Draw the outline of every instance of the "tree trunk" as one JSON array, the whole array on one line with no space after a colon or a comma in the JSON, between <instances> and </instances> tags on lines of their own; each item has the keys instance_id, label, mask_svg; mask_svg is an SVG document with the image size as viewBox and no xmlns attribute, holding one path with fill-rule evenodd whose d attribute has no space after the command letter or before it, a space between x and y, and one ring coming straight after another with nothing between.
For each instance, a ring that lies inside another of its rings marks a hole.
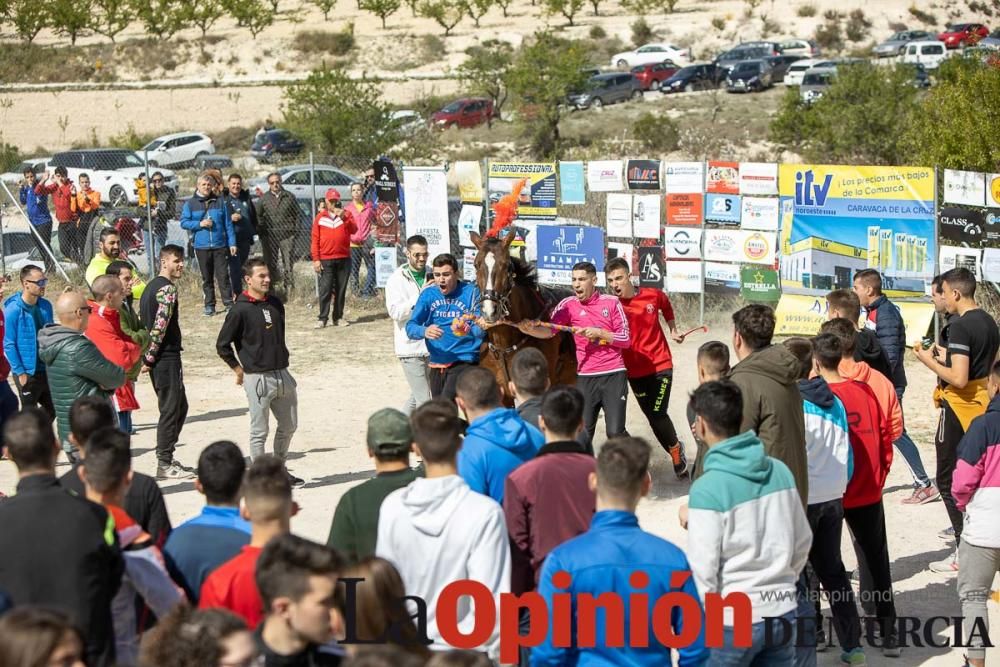
<instances>
[{"instance_id":1,"label":"tree trunk","mask_svg":"<svg viewBox=\"0 0 1000 667\"><path fill-rule=\"evenodd\" d=\"M384 15L380 17L381 19L381 24L383 29L386 29L386 16Z\"/></svg>"}]
</instances>

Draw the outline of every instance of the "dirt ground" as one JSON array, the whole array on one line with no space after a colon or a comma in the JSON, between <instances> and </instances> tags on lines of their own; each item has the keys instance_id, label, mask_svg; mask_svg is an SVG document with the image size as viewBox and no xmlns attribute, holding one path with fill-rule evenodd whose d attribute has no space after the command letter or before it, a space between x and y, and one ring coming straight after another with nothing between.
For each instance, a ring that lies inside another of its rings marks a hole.
<instances>
[{"instance_id":1,"label":"dirt ground","mask_svg":"<svg viewBox=\"0 0 1000 667\"><path fill-rule=\"evenodd\" d=\"M325 541L336 504L346 490L373 474L364 443L367 416L383 406L401 406L407 395L405 380L393 355L391 324L378 308L367 310L348 328L311 329L315 312L295 303L288 310L288 344L299 393L299 428L292 445L289 468L308 483L294 494L302 509L291 525L296 534ZM886 485L885 500L898 614L922 618L961 615L954 577L929 573L926 563L946 557L951 550L935 535L948 525L943 505L905 506L899 502L910 493L910 475L898 455ZM200 449L217 439L232 439L246 449L248 424L246 400L228 368L214 355L214 341L222 318L204 318L193 298L183 302L181 324L184 332L186 384L191 409L176 456L186 465L195 465ZM685 502L689 484L676 481L663 451L654 447L653 490L638 510L642 527L686 548L687 534L678 526L677 509ZM932 434L936 415L930 403L931 376L921 368L910 366L905 408L909 430L920 448L925 464L933 476L934 460ZM684 345L673 345L676 371L671 413L693 457L693 444L684 426L684 397L696 384L695 351L702 342L714 338L729 342L732 333L728 327L716 327L706 334L693 335ZM155 398L148 381L140 381L138 395L143 408L134 415L139 434L133 438L134 469L149 474L155 473ZM961 648L907 648L900 660L884 659L877 650L869 650L870 665L960 665ZM177 525L198 513L203 501L190 482L163 484L171 520ZM652 434L633 399L629 399L628 428L632 434L652 439ZM0 492L13 493L17 474L9 460L0 462ZM820 665L839 665L839 653L833 650L819 655ZM843 552L848 568L853 568L855 560L845 531ZM993 628L1000 628L996 604L990 603ZM938 629L936 642L950 641L951 632ZM725 321L726 313L711 313L711 320ZM993 649L990 660L1000 659L1000 651Z\"/></svg>"}]
</instances>

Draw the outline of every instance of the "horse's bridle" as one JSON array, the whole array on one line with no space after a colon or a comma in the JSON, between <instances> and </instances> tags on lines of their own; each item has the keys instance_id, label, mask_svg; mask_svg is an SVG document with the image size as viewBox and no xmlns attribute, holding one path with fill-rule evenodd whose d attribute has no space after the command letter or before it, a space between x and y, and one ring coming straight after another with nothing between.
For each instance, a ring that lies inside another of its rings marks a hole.
<instances>
[{"instance_id":1,"label":"horse's bridle","mask_svg":"<svg viewBox=\"0 0 1000 667\"><path fill-rule=\"evenodd\" d=\"M502 320L507 318L510 314L510 299L514 286L514 270L512 265L508 261L507 270L507 289L500 295L494 288L492 284L482 291L479 300L480 311L483 303L489 301L494 303L497 308L498 319Z\"/></svg>"}]
</instances>

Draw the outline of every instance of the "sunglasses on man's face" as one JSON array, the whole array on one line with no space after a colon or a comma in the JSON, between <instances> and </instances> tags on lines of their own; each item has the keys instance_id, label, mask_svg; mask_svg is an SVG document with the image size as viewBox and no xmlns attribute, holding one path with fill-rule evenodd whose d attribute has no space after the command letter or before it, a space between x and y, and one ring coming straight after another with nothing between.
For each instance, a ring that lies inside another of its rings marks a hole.
<instances>
[{"instance_id":1,"label":"sunglasses on man's face","mask_svg":"<svg viewBox=\"0 0 1000 667\"><path fill-rule=\"evenodd\" d=\"M46 278L43 278L38 280L25 280L25 282L37 285L39 287L43 288L47 285L48 281Z\"/></svg>"}]
</instances>

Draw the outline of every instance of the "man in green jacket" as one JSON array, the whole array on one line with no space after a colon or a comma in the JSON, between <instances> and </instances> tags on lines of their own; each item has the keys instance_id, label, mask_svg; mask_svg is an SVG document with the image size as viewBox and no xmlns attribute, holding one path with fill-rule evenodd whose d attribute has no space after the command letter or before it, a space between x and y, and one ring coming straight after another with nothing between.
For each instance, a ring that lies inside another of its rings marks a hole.
<instances>
[{"instance_id":1,"label":"man in green jacket","mask_svg":"<svg viewBox=\"0 0 1000 667\"><path fill-rule=\"evenodd\" d=\"M375 461L376 476L347 491L337 506L327 544L334 547L353 563L375 553L379 515L382 502L390 493L407 485L422 475L410 468L410 454L412 438L409 420L401 411L386 407L370 416L368 423L367 436L368 453Z\"/></svg>"},{"instance_id":2,"label":"man in green jacket","mask_svg":"<svg viewBox=\"0 0 1000 667\"><path fill-rule=\"evenodd\" d=\"M77 292L65 292L56 301L55 314L60 324L47 325L38 334L39 356L46 365L48 372L47 379L56 413L59 437L68 458L73 462L79 457L69 439L70 433L69 415L73 402L78 398L90 395L100 395L110 401L112 392L125 382L125 374L122 368L106 359L92 342L84 336L90 315L90 307L83 295Z\"/></svg>"},{"instance_id":3,"label":"man in green jacket","mask_svg":"<svg viewBox=\"0 0 1000 667\"><path fill-rule=\"evenodd\" d=\"M733 314L734 329L733 347L739 363L731 370L729 377L741 390L743 399L743 418L740 431L753 430L763 443L766 454L783 462L791 470L804 508L808 499L808 476L804 417L801 395L798 388L799 362L783 345L771 345L776 321L773 309L764 305L755 304L746 306Z\"/></svg>"}]
</instances>

